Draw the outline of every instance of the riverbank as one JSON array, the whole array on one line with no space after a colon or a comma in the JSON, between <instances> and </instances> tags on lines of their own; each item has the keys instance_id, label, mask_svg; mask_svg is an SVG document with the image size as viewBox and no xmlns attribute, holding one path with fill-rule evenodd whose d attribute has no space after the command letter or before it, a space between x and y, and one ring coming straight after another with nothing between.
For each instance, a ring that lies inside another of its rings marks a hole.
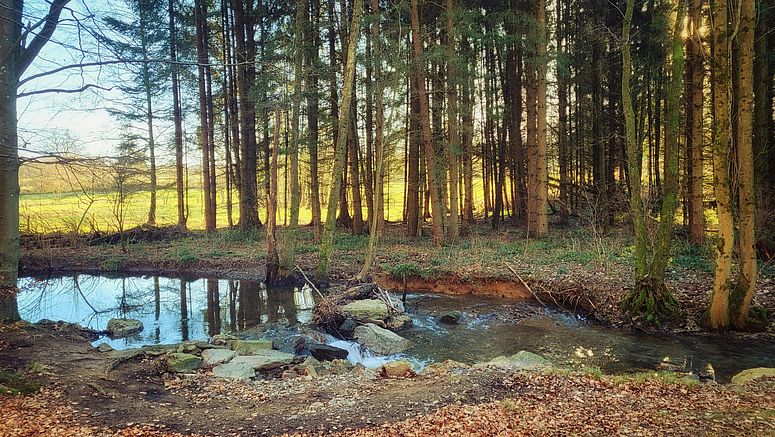
<instances>
[{"instance_id":1,"label":"riverbank","mask_svg":"<svg viewBox=\"0 0 775 437\"><path fill-rule=\"evenodd\" d=\"M403 226L388 225L376 258L373 279L389 288L457 294L481 294L523 299L535 299L546 305L560 307L610 326L655 330L638 320L633 320L621 312L618 303L633 284L632 242L624 230L612 230L606 235L593 235L581 229L562 229L554 231L550 238L538 241L525 239L520 230L507 228L496 231L485 225L478 225L453 245L437 248L427 239L409 239L403 235ZM131 234L126 245L114 237L24 236L20 269L22 274L36 276L69 273L121 274L208 277L261 280L264 275L264 231L252 233L224 230L211 235L199 232L181 233L174 230L153 230ZM669 332L697 332L702 330L698 323L709 302L713 262L710 248L694 246L678 238L667 273L667 281L685 313L683 317L662 326L658 330ZM355 236L341 232L336 238L331 267L332 283L346 283L356 275L362 264L369 236ZM762 264L754 304L775 315L775 265ZM313 273L319 256L309 228L302 228L295 261L305 271ZM767 331L775 332L775 323L771 323Z\"/></svg>"},{"instance_id":2,"label":"riverbank","mask_svg":"<svg viewBox=\"0 0 775 437\"><path fill-rule=\"evenodd\" d=\"M762 379L743 384L708 385L670 374L647 373L628 376L608 376L593 372L584 373L562 370L518 371L496 366L459 366L451 363L410 377L386 378L365 369L303 376L285 374L252 381L230 381L216 378L206 371L177 376L167 373L158 356L117 351L100 352L89 344L83 333L66 325L47 326L20 324L0 327L0 361L5 375L14 374L18 380L35 381L31 394L0 397L4 420L0 424L0 435L17 436L46 435L66 436L111 435L272 435L298 433L302 435L486 435L500 434L519 435L598 434L617 435L648 434L695 435L703 433L718 434L768 435L775 431L774 379Z\"/></svg>"}]
</instances>

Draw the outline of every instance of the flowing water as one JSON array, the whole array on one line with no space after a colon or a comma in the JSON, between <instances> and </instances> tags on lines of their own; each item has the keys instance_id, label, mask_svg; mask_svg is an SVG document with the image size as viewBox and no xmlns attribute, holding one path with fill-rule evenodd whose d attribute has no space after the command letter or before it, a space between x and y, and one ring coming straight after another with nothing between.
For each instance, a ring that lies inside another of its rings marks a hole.
<instances>
[{"instance_id":1,"label":"flowing water","mask_svg":"<svg viewBox=\"0 0 775 437\"><path fill-rule=\"evenodd\" d=\"M535 303L484 297L412 293L407 296L406 308L413 321L413 326L399 333L414 342L414 347L401 356L410 360L418 367L448 359L469 363L480 362L526 350L541 354L556 364L576 367L595 366L607 373L623 373L652 368L665 357L670 357L673 363L685 363L692 369L704 369L708 362L713 365L720 380L725 381L740 370L753 367L775 367L775 343L746 341L720 336L653 336L602 327L568 314L544 308ZM43 319L68 321L102 331L110 318L124 317L142 320L145 328L142 332L124 339L101 338L93 344L107 343L117 349L204 339L219 333L237 332L258 337L276 336L311 331L309 324L315 302L313 292L308 288L267 288L259 281L154 277L110 277L87 275L74 275L47 279L20 278L19 308L23 318L33 322ZM377 357L363 350L355 343L320 334L327 343L350 350L349 360L373 367L396 357ZM454 310L461 311L463 315L460 325L448 325L438 322L438 315Z\"/></svg>"}]
</instances>

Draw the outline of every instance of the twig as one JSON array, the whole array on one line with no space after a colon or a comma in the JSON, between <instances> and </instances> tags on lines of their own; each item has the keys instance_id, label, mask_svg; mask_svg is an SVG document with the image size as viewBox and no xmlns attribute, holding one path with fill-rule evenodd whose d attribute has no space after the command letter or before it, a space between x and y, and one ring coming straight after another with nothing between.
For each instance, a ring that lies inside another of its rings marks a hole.
<instances>
[{"instance_id":1,"label":"twig","mask_svg":"<svg viewBox=\"0 0 775 437\"><path fill-rule=\"evenodd\" d=\"M319 294L320 297L325 300L328 300L320 291L308 277L302 269L297 265L295 265L295 269L299 271L302 275L308 285Z\"/></svg>"},{"instance_id":2,"label":"twig","mask_svg":"<svg viewBox=\"0 0 775 437\"><path fill-rule=\"evenodd\" d=\"M546 303L545 305L538 296L532 289L521 277L512 267L507 264L504 263L504 267L505 265L517 278L521 283L535 298L542 306L546 307Z\"/></svg>"}]
</instances>

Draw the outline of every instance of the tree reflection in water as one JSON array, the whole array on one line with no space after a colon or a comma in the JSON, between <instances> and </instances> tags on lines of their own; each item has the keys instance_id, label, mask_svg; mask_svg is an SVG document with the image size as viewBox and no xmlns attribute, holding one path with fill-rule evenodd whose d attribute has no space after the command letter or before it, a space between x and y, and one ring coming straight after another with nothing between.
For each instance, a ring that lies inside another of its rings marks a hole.
<instances>
[{"instance_id":1,"label":"tree reflection in water","mask_svg":"<svg viewBox=\"0 0 775 437\"><path fill-rule=\"evenodd\" d=\"M136 318L144 323L144 331L126 339L104 340L116 348L136 347L146 344L159 344L201 339L223 332L238 332L266 323L294 326L310 321L314 300L309 289L275 288L267 290L260 281L148 277L112 277L76 274L65 277L47 278L21 278L19 300L22 317L34 323L42 319L63 320L98 330L105 329L108 319L116 317Z\"/></svg>"}]
</instances>

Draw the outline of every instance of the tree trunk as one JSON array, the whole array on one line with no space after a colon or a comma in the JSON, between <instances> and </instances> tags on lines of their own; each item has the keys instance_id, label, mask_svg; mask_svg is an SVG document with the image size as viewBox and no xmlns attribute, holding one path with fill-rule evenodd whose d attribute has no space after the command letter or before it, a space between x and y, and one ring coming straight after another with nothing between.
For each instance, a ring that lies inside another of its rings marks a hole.
<instances>
[{"instance_id":1,"label":"tree trunk","mask_svg":"<svg viewBox=\"0 0 775 437\"><path fill-rule=\"evenodd\" d=\"M407 235L410 237L417 237L421 233L420 198L421 187L420 168L420 149L419 126L419 101L417 93L417 75L413 69L410 74L408 90L408 125L409 129L408 136L408 163L407 202ZM416 67L410 66L411 70Z\"/></svg>"},{"instance_id":2,"label":"tree trunk","mask_svg":"<svg viewBox=\"0 0 775 437\"><path fill-rule=\"evenodd\" d=\"M534 230L536 238L542 238L548 235L548 218L547 213L548 191L547 139L547 81L546 77L548 61L546 57L547 34L546 15L546 0L539 0L536 13L538 30L537 67L537 82L536 86L537 98L536 108L537 114L537 148L536 153L537 175L534 205L535 223Z\"/></svg>"},{"instance_id":3,"label":"tree trunk","mask_svg":"<svg viewBox=\"0 0 775 437\"><path fill-rule=\"evenodd\" d=\"M289 149L290 159L290 184L291 198L289 222L284 234L280 255L280 267L279 274L281 278L289 277L293 272L295 260L295 249L299 218L301 191L299 179L299 152L298 148L299 138L299 125L301 106L304 52L303 46L304 42L303 31L307 14L307 0L297 0L295 22L294 84L292 100L292 110L290 126L290 145Z\"/></svg>"},{"instance_id":4,"label":"tree trunk","mask_svg":"<svg viewBox=\"0 0 775 437\"><path fill-rule=\"evenodd\" d=\"M713 163L714 183L718 221L718 238L714 281L708 323L712 329L726 329L729 325L729 302L732 256L734 244L734 228L730 188L729 165L729 153L731 145L731 88L730 43L728 33L728 5L726 0L716 0L711 9L712 25L712 54L711 58L713 93L713 105L715 116L713 127Z\"/></svg>"},{"instance_id":5,"label":"tree trunk","mask_svg":"<svg viewBox=\"0 0 775 437\"><path fill-rule=\"evenodd\" d=\"M269 172L269 181L270 187L266 201L267 207L267 218L266 241L267 245L266 266L266 273L265 278L266 284L270 284L274 283L278 276L279 268L279 258L277 246L276 231L277 204L278 188L278 158L280 143L281 109L276 107L275 115L274 135Z\"/></svg>"},{"instance_id":6,"label":"tree trunk","mask_svg":"<svg viewBox=\"0 0 775 437\"><path fill-rule=\"evenodd\" d=\"M150 186L150 200L147 224L153 227L156 223L157 183L154 129L154 118L152 102L152 92L150 80L150 69L146 36L147 24L143 13L140 14L139 24L141 35L141 47L143 59L142 71L143 85L145 93L146 114L147 133L148 137L147 141L149 154Z\"/></svg>"},{"instance_id":7,"label":"tree trunk","mask_svg":"<svg viewBox=\"0 0 775 437\"><path fill-rule=\"evenodd\" d=\"M750 307L754 293L757 274L757 264L755 230L754 170L753 145L753 119L754 103L753 80L754 39L756 15L754 1L741 1L740 20L737 35L739 54L738 68L740 81L737 114L738 141L736 145L737 153L739 211L739 221L738 248L740 268L736 284L730 295L730 321L735 328L741 329L747 326Z\"/></svg>"},{"instance_id":8,"label":"tree trunk","mask_svg":"<svg viewBox=\"0 0 775 437\"><path fill-rule=\"evenodd\" d=\"M466 231L472 225L474 220L473 213L474 196L473 183L473 127L473 88L472 84L473 80L468 65L462 79L462 112L461 116L462 122L462 141L463 173L464 189L463 226ZM469 59L474 54L465 35L463 35L462 48L465 58L466 63L475 63L475 59Z\"/></svg>"},{"instance_id":9,"label":"tree trunk","mask_svg":"<svg viewBox=\"0 0 775 437\"><path fill-rule=\"evenodd\" d=\"M211 154L209 149L214 146L210 142L210 125L208 96L207 89L207 81L209 65L209 61L205 43L208 36L207 24L206 20L207 14L206 6L203 0L196 0L195 5L196 37L196 46L198 65L199 118L200 119L199 138L201 150L205 229L209 232L215 231L214 213L213 209L211 167L210 162Z\"/></svg>"},{"instance_id":10,"label":"tree trunk","mask_svg":"<svg viewBox=\"0 0 775 437\"><path fill-rule=\"evenodd\" d=\"M244 230L251 230L262 226L258 217L257 152L256 125L256 112L254 99L251 95L251 90L255 81L256 73L255 69L256 49L255 36L256 14L252 0L246 2L241 0L232 0L232 7L234 12L237 70L237 85L239 96L239 114L241 138L240 145L241 166L240 171L240 191L239 195L240 227Z\"/></svg>"},{"instance_id":11,"label":"tree trunk","mask_svg":"<svg viewBox=\"0 0 775 437\"><path fill-rule=\"evenodd\" d=\"M439 246L444 238L442 226L443 220L441 216L442 206L439 191L438 179L435 173L436 163L433 149L425 80L423 53L418 6L418 0L411 0L411 23L413 47L413 55L414 71L417 77L417 87L419 102L419 112L421 136L425 157L430 191L432 214L432 220L434 232L434 244Z\"/></svg>"},{"instance_id":12,"label":"tree trunk","mask_svg":"<svg viewBox=\"0 0 775 437\"><path fill-rule=\"evenodd\" d=\"M313 230L314 242L319 243L321 238L321 219L320 188L318 162L319 120L319 92L318 87L319 75L318 70L319 66L318 51L320 44L319 26L320 0L312 0L309 17L305 24L308 35L305 39L307 50L307 62L305 75L307 92L307 108L308 150L310 157L310 198L312 217L311 225Z\"/></svg>"},{"instance_id":13,"label":"tree trunk","mask_svg":"<svg viewBox=\"0 0 775 437\"><path fill-rule=\"evenodd\" d=\"M381 65L382 56L380 22L379 0L371 0L370 8L375 20L371 25L371 36L373 53L372 58L374 65L374 105L375 113L374 120L375 124L374 139L376 172L372 211L379 211L383 205L383 186L382 182L383 164L383 123L384 119L383 104L383 95L384 85L382 80ZM369 243L363 267L357 276L358 281L365 281L372 266L378 241L379 213L371 218Z\"/></svg>"},{"instance_id":14,"label":"tree trunk","mask_svg":"<svg viewBox=\"0 0 775 437\"><path fill-rule=\"evenodd\" d=\"M459 166L459 158L461 150L460 137L458 126L457 85L458 80L456 65L457 59L447 59L447 87L448 117L447 121L448 133L448 156L450 197L449 208L450 215L449 222L449 237L452 242L456 240L459 234L458 186L459 182L458 170ZM454 0L446 0L447 26L446 30L447 46L450 54L456 53L455 34L455 27L453 19L455 7Z\"/></svg>"},{"instance_id":15,"label":"tree trunk","mask_svg":"<svg viewBox=\"0 0 775 437\"><path fill-rule=\"evenodd\" d=\"M187 219L185 205L184 161L182 120L180 96L179 75L179 67L177 63L177 42L174 5L174 0L169 0L168 4L169 26L169 45L171 64L171 80L173 103L174 138L175 146L176 180L177 208L177 213L178 227L185 230Z\"/></svg>"},{"instance_id":16,"label":"tree trunk","mask_svg":"<svg viewBox=\"0 0 775 437\"><path fill-rule=\"evenodd\" d=\"M704 70L703 61L704 57L699 30L701 26L702 0L690 0L689 7L689 35L686 40L688 92L686 110L687 116L686 159L690 162L687 166L688 172L688 210L690 238L696 245L704 242L705 227L703 197L703 92Z\"/></svg>"},{"instance_id":17,"label":"tree trunk","mask_svg":"<svg viewBox=\"0 0 775 437\"><path fill-rule=\"evenodd\" d=\"M322 281L327 281L329 277L330 259L333 247L336 224L336 216L337 202L342 181L350 122L350 113L354 83L356 63L356 51L358 40L363 0L355 0L354 4L345 66L343 80L342 100L339 110L339 119L338 123L339 133L335 149L335 157L332 178L333 178L328 198L327 215L319 253L319 262L317 268L317 278Z\"/></svg>"}]
</instances>

